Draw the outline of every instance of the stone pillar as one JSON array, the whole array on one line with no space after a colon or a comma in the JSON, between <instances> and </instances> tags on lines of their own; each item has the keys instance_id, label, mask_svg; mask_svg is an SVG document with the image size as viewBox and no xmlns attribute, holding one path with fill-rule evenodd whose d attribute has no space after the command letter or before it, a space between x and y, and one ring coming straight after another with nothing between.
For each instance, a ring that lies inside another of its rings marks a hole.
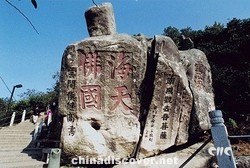
<instances>
[{"instance_id":1,"label":"stone pillar","mask_svg":"<svg viewBox=\"0 0 250 168\"><path fill-rule=\"evenodd\" d=\"M15 113L14 111L11 118L10 125L8 126L13 126L15 118L16 111Z\"/></svg>"},{"instance_id":2,"label":"stone pillar","mask_svg":"<svg viewBox=\"0 0 250 168\"><path fill-rule=\"evenodd\" d=\"M22 114L22 117L21 122L24 122L26 114L26 110L24 110Z\"/></svg>"},{"instance_id":3,"label":"stone pillar","mask_svg":"<svg viewBox=\"0 0 250 168\"><path fill-rule=\"evenodd\" d=\"M89 34L91 38L92 37L106 35L111 35L116 33L116 26L115 19L113 11L113 7L112 7L111 3L103 3L103 4L93 7L89 8L85 13L85 16Z\"/></svg>"},{"instance_id":4,"label":"stone pillar","mask_svg":"<svg viewBox=\"0 0 250 168\"><path fill-rule=\"evenodd\" d=\"M219 167L224 168L236 168L235 160L232 151L230 143L228 139L228 135L227 130L224 124L224 121L222 117L222 113L220 110L216 110L209 113L209 114L211 121L212 126L211 129L212 136L215 147L214 151L216 151L216 156L218 161Z\"/></svg>"},{"instance_id":5,"label":"stone pillar","mask_svg":"<svg viewBox=\"0 0 250 168\"><path fill-rule=\"evenodd\" d=\"M50 152L49 159L48 168L59 168L60 166L60 161L61 149L57 148L53 148L55 149L51 149L51 154Z\"/></svg>"}]
</instances>

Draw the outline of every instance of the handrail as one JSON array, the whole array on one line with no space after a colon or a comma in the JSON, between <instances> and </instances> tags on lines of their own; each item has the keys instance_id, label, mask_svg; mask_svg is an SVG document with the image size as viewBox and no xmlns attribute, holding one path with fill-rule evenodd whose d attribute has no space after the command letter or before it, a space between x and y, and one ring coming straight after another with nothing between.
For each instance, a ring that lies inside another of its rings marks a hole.
<instances>
[{"instance_id":1,"label":"handrail","mask_svg":"<svg viewBox=\"0 0 250 168\"><path fill-rule=\"evenodd\" d=\"M25 121L26 118L27 120L27 116L31 116L29 115L33 113L32 112L28 112L25 111L21 112L16 112L15 117L13 123L18 123L23 121L23 116ZM9 126L10 124L10 120L11 122L12 114L11 116L0 118L0 127L2 127ZM25 116L22 115L25 113Z\"/></svg>"},{"instance_id":2,"label":"handrail","mask_svg":"<svg viewBox=\"0 0 250 168\"><path fill-rule=\"evenodd\" d=\"M240 138L250 138L250 135L232 135L227 137L230 139L237 138L237 139Z\"/></svg>"}]
</instances>

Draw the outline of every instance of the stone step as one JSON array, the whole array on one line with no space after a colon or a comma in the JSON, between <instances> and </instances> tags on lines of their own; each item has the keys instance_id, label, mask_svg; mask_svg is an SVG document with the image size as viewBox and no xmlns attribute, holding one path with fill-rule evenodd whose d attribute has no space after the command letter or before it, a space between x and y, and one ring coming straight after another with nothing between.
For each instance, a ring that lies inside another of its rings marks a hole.
<instances>
[{"instance_id":1,"label":"stone step","mask_svg":"<svg viewBox=\"0 0 250 168\"><path fill-rule=\"evenodd\" d=\"M0 131L0 135L11 134L25 135L29 135L33 134L33 130L27 131L17 131L7 130L9 131L6 130L4 131Z\"/></svg>"},{"instance_id":2,"label":"stone step","mask_svg":"<svg viewBox=\"0 0 250 168\"><path fill-rule=\"evenodd\" d=\"M30 127L30 126L26 128L21 127L21 128L16 127L12 127L11 129L11 127L7 129L0 129L0 132L6 132L10 131L15 132L27 132L35 128L35 125L34 127Z\"/></svg>"},{"instance_id":3,"label":"stone step","mask_svg":"<svg viewBox=\"0 0 250 168\"><path fill-rule=\"evenodd\" d=\"M0 135L1 138L0 141L6 141L6 140L19 142L20 141L31 141L32 140L32 136L29 135L28 137L28 135L24 136L18 136L12 135L8 136L10 135L6 136L5 135L3 136Z\"/></svg>"},{"instance_id":4,"label":"stone step","mask_svg":"<svg viewBox=\"0 0 250 168\"><path fill-rule=\"evenodd\" d=\"M18 149L12 148L14 149L6 149L0 148L0 153L3 152L9 152L7 151L12 152L22 152L23 153L35 151L40 151L43 149L41 148L30 147L28 148Z\"/></svg>"},{"instance_id":5,"label":"stone step","mask_svg":"<svg viewBox=\"0 0 250 168\"><path fill-rule=\"evenodd\" d=\"M26 137L27 138L33 136L29 133L24 133L14 134L10 132L3 134L0 133L1 137L2 140L2 138L6 139L7 138L12 139L14 137L20 138L21 137Z\"/></svg>"},{"instance_id":6,"label":"stone step","mask_svg":"<svg viewBox=\"0 0 250 168\"><path fill-rule=\"evenodd\" d=\"M32 142L32 140L30 139L20 139L20 141L17 137L17 139L1 139L0 141L0 145L16 144L28 144Z\"/></svg>"},{"instance_id":7,"label":"stone step","mask_svg":"<svg viewBox=\"0 0 250 168\"><path fill-rule=\"evenodd\" d=\"M23 161L27 160L25 161L30 161L31 159L40 160L41 160L41 155L36 154L36 155L34 154L30 156L27 154L21 154L21 153L18 155L14 155L2 156L0 161L0 165L2 163L14 162L21 161L19 162Z\"/></svg>"},{"instance_id":8,"label":"stone step","mask_svg":"<svg viewBox=\"0 0 250 168\"><path fill-rule=\"evenodd\" d=\"M38 161L34 159L32 159L28 161L27 160L21 161L16 162L16 161L14 162L0 163L0 167L3 168L43 168L43 166L45 163L41 161Z\"/></svg>"},{"instance_id":9,"label":"stone step","mask_svg":"<svg viewBox=\"0 0 250 168\"><path fill-rule=\"evenodd\" d=\"M42 156L42 150L41 148L37 148L34 146L36 142L32 142L32 138L34 129L35 129L35 125L29 122L30 121L25 121L25 122L9 127L0 128L0 168L43 168L44 162L40 161Z\"/></svg>"},{"instance_id":10,"label":"stone step","mask_svg":"<svg viewBox=\"0 0 250 168\"><path fill-rule=\"evenodd\" d=\"M14 149L24 149L32 145L26 144L28 145L16 144L10 144L8 145L0 145L0 149L11 149L9 150Z\"/></svg>"},{"instance_id":11,"label":"stone step","mask_svg":"<svg viewBox=\"0 0 250 168\"><path fill-rule=\"evenodd\" d=\"M35 146L33 145L28 145L30 144L25 145L21 145L15 144L17 145L10 145L12 144L8 145L2 146L0 144L0 148L1 150L0 151L3 151L9 149L10 150L17 149L18 150L19 148L20 151L26 148L33 147Z\"/></svg>"},{"instance_id":12,"label":"stone step","mask_svg":"<svg viewBox=\"0 0 250 168\"><path fill-rule=\"evenodd\" d=\"M34 142L30 139L23 139L19 141L19 139L17 138L12 138L14 139L9 139L9 142L8 139L3 139L0 141L0 145L4 145L13 144L15 145L16 143L16 145L21 144L29 144L33 143L34 145Z\"/></svg>"},{"instance_id":13,"label":"stone step","mask_svg":"<svg viewBox=\"0 0 250 168\"><path fill-rule=\"evenodd\" d=\"M9 148L7 147L13 148L15 146L26 148L28 146L34 146L36 145L32 142L17 142L19 143L11 142L8 143L4 142L0 142L0 149L3 148Z\"/></svg>"},{"instance_id":14,"label":"stone step","mask_svg":"<svg viewBox=\"0 0 250 168\"><path fill-rule=\"evenodd\" d=\"M1 152L0 155L1 160L3 158L13 157L24 156L28 157L33 156L42 156L42 152L40 151L25 152L11 151L9 152Z\"/></svg>"},{"instance_id":15,"label":"stone step","mask_svg":"<svg viewBox=\"0 0 250 168\"><path fill-rule=\"evenodd\" d=\"M6 138L8 137L2 137L4 138L1 137L0 143L11 142L17 142L15 143L24 142L31 142L32 141L32 137L12 137Z\"/></svg>"}]
</instances>

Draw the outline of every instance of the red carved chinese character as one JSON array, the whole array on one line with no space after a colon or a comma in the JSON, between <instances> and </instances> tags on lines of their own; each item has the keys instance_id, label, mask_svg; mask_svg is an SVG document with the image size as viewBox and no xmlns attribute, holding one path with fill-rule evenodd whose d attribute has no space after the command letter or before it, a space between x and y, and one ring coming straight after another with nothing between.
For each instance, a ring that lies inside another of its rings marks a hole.
<instances>
[{"instance_id":1,"label":"red carved chinese character","mask_svg":"<svg viewBox=\"0 0 250 168\"><path fill-rule=\"evenodd\" d=\"M112 111L117 108L117 106L121 103L125 110L129 110L133 109L126 104L124 104L126 103L122 100L126 98L131 99L130 95L126 92L128 91L126 87L125 86L121 86L119 87L114 88L116 89L118 93L119 94L115 96L111 96L112 101L113 100L116 100L116 102L111 109L111 111Z\"/></svg>"},{"instance_id":2,"label":"red carved chinese character","mask_svg":"<svg viewBox=\"0 0 250 168\"><path fill-rule=\"evenodd\" d=\"M100 86L96 85L89 85L85 86L82 86L81 89L81 93L82 107L83 109L88 108L96 107L94 108L98 109L101 109L101 99L100 94L101 96L100 90L101 92Z\"/></svg>"},{"instance_id":3,"label":"red carved chinese character","mask_svg":"<svg viewBox=\"0 0 250 168\"><path fill-rule=\"evenodd\" d=\"M114 79L115 75L119 77L123 80L126 80L128 77L131 72L132 74L132 68L129 62L130 57L129 56L125 56L125 53L124 52L120 52L119 54L118 52L118 57L116 65L115 66L113 62L115 62L115 57L113 56L111 56L112 61L109 61L108 64L112 69L111 72L111 79Z\"/></svg>"},{"instance_id":4,"label":"red carved chinese character","mask_svg":"<svg viewBox=\"0 0 250 168\"><path fill-rule=\"evenodd\" d=\"M90 76L88 75L92 74L94 75L94 79L96 79L98 73L99 74L101 71L101 61L100 56L99 56L95 53L88 53L87 55L81 51L79 50L77 50L81 52L80 53L81 57L80 66L82 66L82 68L84 76Z\"/></svg>"}]
</instances>

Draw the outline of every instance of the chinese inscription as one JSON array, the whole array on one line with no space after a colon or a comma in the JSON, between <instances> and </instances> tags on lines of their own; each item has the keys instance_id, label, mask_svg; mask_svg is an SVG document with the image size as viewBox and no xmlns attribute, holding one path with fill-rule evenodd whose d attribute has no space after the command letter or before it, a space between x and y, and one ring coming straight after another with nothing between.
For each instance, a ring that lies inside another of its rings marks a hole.
<instances>
[{"instance_id":1,"label":"chinese inscription","mask_svg":"<svg viewBox=\"0 0 250 168\"><path fill-rule=\"evenodd\" d=\"M198 89L203 89L204 87L205 74L206 68L202 63L203 62L199 62L195 64L195 74L194 78L195 84Z\"/></svg>"},{"instance_id":2,"label":"chinese inscription","mask_svg":"<svg viewBox=\"0 0 250 168\"><path fill-rule=\"evenodd\" d=\"M98 78L97 77L101 72L101 60L100 56L98 56L96 52L92 53L85 54L83 51L79 50L77 51L79 51L80 59L80 67L81 67L83 72L83 76L86 76L84 77L91 75L89 74L93 74L94 75L94 79Z\"/></svg>"},{"instance_id":3,"label":"chinese inscription","mask_svg":"<svg viewBox=\"0 0 250 168\"><path fill-rule=\"evenodd\" d=\"M170 114L173 107L173 104L176 98L176 88L178 84L179 80L179 77L174 75L168 74L167 73L166 78L165 87L166 85L164 97L163 110L161 118L161 124L160 129L161 131L159 137L161 139L167 139L167 129L169 128L168 125L168 119L170 118Z\"/></svg>"},{"instance_id":4,"label":"chinese inscription","mask_svg":"<svg viewBox=\"0 0 250 168\"><path fill-rule=\"evenodd\" d=\"M118 77L123 80L126 80L132 72L132 67L130 63L130 57L127 53L123 52L119 52L117 55L117 59L112 55L110 56L110 60L108 62L108 66L111 67L111 79L115 79L115 77Z\"/></svg>"},{"instance_id":5,"label":"chinese inscription","mask_svg":"<svg viewBox=\"0 0 250 168\"><path fill-rule=\"evenodd\" d=\"M76 113L77 103L77 95L76 88L77 90L76 84L77 72L77 68L72 66L73 67L69 67L67 73L67 79L66 84L67 90L66 99L67 103L66 104L66 108L69 112L66 117L67 117L67 122L71 123L70 124L70 126L68 128L68 132L69 136L74 136L76 129L74 125L73 126L74 120L73 112L74 113Z\"/></svg>"},{"instance_id":6,"label":"chinese inscription","mask_svg":"<svg viewBox=\"0 0 250 168\"><path fill-rule=\"evenodd\" d=\"M87 108L91 108L93 107L97 109L101 109L101 90L100 86L96 85L85 85L87 86L82 86L81 89L81 93L82 107L83 109Z\"/></svg>"},{"instance_id":7,"label":"chinese inscription","mask_svg":"<svg viewBox=\"0 0 250 168\"><path fill-rule=\"evenodd\" d=\"M126 86L119 86L121 87L117 87L115 88L117 92L117 95L115 96L111 96L111 99L116 101L112 108L111 107L111 111L112 111L117 108L118 105L121 104L123 105L121 106L123 106L125 110L131 110L132 108L127 105L124 101L124 99L131 99L131 97L128 93L128 90Z\"/></svg>"},{"instance_id":8,"label":"chinese inscription","mask_svg":"<svg viewBox=\"0 0 250 168\"><path fill-rule=\"evenodd\" d=\"M112 105L110 107L110 111L114 111L120 105L126 110L133 110L129 102L131 101L131 95L126 85L129 81L130 75L132 72L132 64L131 66L132 58L132 53L128 53L123 51L119 52L98 51L86 53L82 50L78 50L79 56L79 64L81 76L87 81L86 84L81 86L80 89L81 109L85 109L90 108L94 108L100 111L106 102L112 102ZM100 74L106 72L110 72L108 81L114 83L119 80L121 83L117 82L116 86L111 87L106 83L102 89L101 84L102 80ZM104 98L108 91L116 94L108 96L108 100L103 101L102 98ZM68 84L68 88L70 87L74 87L75 85L74 81L70 81ZM122 85L121 84L123 80Z\"/></svg>"}]
</instances>

